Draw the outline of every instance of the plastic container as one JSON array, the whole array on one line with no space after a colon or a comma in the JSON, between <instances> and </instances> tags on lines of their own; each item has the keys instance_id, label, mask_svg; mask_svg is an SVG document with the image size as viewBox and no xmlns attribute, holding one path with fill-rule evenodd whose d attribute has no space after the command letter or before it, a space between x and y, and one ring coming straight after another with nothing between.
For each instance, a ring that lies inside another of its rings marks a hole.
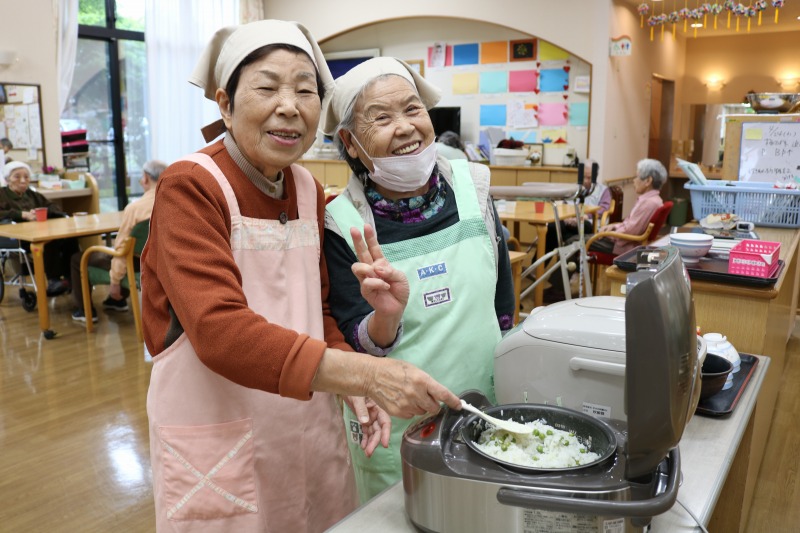
<instances>
[{"instance_id":1,"label":"plastic container","mask_svg":"<svg viewBox=\"0 0 800 533\"><path fill-rule=\"evenodd\" d=\"M668 218L668 223L670 226L677 227L684 225L686 222L688 211L688 204L686 198L672 198L673 206Z\"/></svg>"},{"instance_id":2,"label":"plastic container","mask_svg":"<svg viewBox=\"0 0 800 533\"><path fill-rule=\"evenodd\" d=\"M776 242L745 239L731 249L729 257L728 272L733 274L766 278L773 276L779 265L780 243Z\"/></svg>"},{"instance_id":3,"label":"plastic container","mask_svg":"<svg viewBox=\"0 0 800 533\"><path fill-rule=\"evenodd\" d=\"M520 149L514 149L496 148L494 151L495 165L512 166L525 166L527 159L527 151Z\"/></svg>"},{"instance_id":4,"label":"plastic container","mask_svg":"<svg viewBox=\"0 0 800 533\"><path fill-rule=\"evenodd\" d=\"M800 228L800 190L781 189L775 188L770 183L721 181L716 185L696 185L688 183L683 186L690 191L694 219L699 220L711 214L720 213L736 214L741 219L761 226L795 228Z\"/></svg>"}]
</instances>

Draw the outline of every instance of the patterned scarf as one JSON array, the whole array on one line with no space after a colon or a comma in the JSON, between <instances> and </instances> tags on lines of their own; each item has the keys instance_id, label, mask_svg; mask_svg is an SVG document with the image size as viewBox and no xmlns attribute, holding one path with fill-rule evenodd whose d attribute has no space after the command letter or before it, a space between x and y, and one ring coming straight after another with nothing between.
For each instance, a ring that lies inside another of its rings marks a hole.
<instances>
[{"instance_id":1,"label":"patterned scarf","mask_svg":"<svg viewBox=\"0 0 800 533\"><path fill-rule=\"evenodd\" d=\"M428 183L429 189L423 195L396 200L387 199L374 189L374 182L368 181L365 190L366 198L376 216L398 222L405 223L413 223L429 219L436 215L444 206L446 198L446 190L444 186L444 180L439 176L438 169L434 168L433 173Z\"/></svg>"}]
</instances>

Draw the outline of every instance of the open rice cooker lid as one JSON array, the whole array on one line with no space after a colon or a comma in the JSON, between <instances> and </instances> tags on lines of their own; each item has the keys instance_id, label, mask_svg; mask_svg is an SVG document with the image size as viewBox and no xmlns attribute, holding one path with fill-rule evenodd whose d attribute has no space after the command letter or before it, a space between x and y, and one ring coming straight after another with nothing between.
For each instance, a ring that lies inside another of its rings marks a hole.
<instances>
[{"instance_id":1,"label":"open rice cooker lid","mask_svg":"<svg viewBox=\"0 0 800 533\"><path fill-rule=\"evenodd\" d=\"M524 322L523 327L525 333L535 338L560 344L608 350L625 354L626 350L625 327L625 301L623 297L602 296L598 297L567 300L536 309Z\"/></svg>"}]
</instances>

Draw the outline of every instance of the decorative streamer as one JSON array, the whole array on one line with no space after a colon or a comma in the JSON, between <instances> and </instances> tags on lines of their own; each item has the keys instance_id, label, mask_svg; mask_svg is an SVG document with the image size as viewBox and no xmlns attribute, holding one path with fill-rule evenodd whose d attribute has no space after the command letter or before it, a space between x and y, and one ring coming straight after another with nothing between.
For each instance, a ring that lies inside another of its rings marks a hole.
<instances>
[{"instance_id":1,"label":"decorative streamer","mask_svg":"<svg viewBox=\"0 0 800 533\"><path fill-rule=\"evenodd\" d=\"M689 15L688 4L688 0L685 0L685 4L684 8L680 11L681 17L683 18L684 22L683 32L686 33L687 31L687 26Z\"/></svg>"},{"instance_id":2,"label":"decorative streamer","mask_svg":"<svg viewBox=\"0 0 800 533\"><path fill-rule=\"evenodd\" d=\"M779 13L779 8L783 7L784 3L784 0L772 0L772 5L775 9L775 16L774 21L776 25L778 23Z\"/></svg>"},{"instance_id":3,"label":"decorative streamer","mask_svg":"<svg viewBox=\"0 0 800 533\"><path fill-rule=\"evenodd\" d=\"M680 16L676 10L674 10L675 5L673 1L673 11L668 15L668 19L672 24L672 33L673 39L676 39L676 32L677 24L680 20Z\"/></svg>"},{"instance_id":4,"label":"decorative streamer","mask_svg":"<svg viewBox=\"0 0 800 533\"><path fill-rule=\"evenodd\" d=\"M643 3L638 6L638 11L640 15L640 27L644 28L644 20L650 9L648 5L645 3Z\"/></svg>"},{"instance_id":5,"label":"decorative streamer","mask_svg":"<svg viewBox=\"0 0 800 533\"><path fill-rule=\"evenodd\" d=\"M723 7L718 3L714 3L711 7L711 12L714 16L714 28L716 31L717 27L717 23L718 15L722 11Z\"/></svg>"},{"instance_id":6,"label":"decorative streamer","mask_svg":"<svg viewBox=\"0 0 800 533\"><path fill-rule=\"evenodd\" d=\"M754 5L755 9L758 14L758 20L757 24L760 26L762 23L762 11L766 10L767 4L766 0L757 0Z\"/></svg>"},{"instance_id":7,"label":"decorative streamer","mask_svg":"<svg viewBox=\"0 0 800 533\"><path fill-rule=\"evenodd\" d=\"M703 13L703 28L707 28L707 20L708 14L711 10L711 4L709 3L703 3L701 7L701 9Z\"/></svg>"},{"instance_id":8,"label":"decorative streamer","mask_svg":"<svg viewBox=\"0 0 800 533\"><path fill-rule=\"evenodd\" d=\"M724 7L727 11L727 29L730 29L731 25L731 14L734 9L736 3L732 0L726 0L724 3Z\"/></svg>"}]
</instances>

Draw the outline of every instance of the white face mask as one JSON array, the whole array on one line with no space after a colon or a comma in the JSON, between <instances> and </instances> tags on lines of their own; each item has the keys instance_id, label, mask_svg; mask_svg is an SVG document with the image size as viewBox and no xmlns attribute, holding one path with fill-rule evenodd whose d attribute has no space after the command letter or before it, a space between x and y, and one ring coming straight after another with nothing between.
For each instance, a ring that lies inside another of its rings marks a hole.
<instances>
[{"instance_id":1,"label":"white face mask","mask_svg":"<svg viewBox=\"0 0 800 533\"><path fill-rule=\"evenodd\" d=\"M351 133L351 137L373 164L374 169L370 177L375 183L395 192L410 192L418 189L425 185L430 178L436 162L437 151L434 142L417 154L374 158L370 158L360 142Z\"/></svg>"}]
</instances>

